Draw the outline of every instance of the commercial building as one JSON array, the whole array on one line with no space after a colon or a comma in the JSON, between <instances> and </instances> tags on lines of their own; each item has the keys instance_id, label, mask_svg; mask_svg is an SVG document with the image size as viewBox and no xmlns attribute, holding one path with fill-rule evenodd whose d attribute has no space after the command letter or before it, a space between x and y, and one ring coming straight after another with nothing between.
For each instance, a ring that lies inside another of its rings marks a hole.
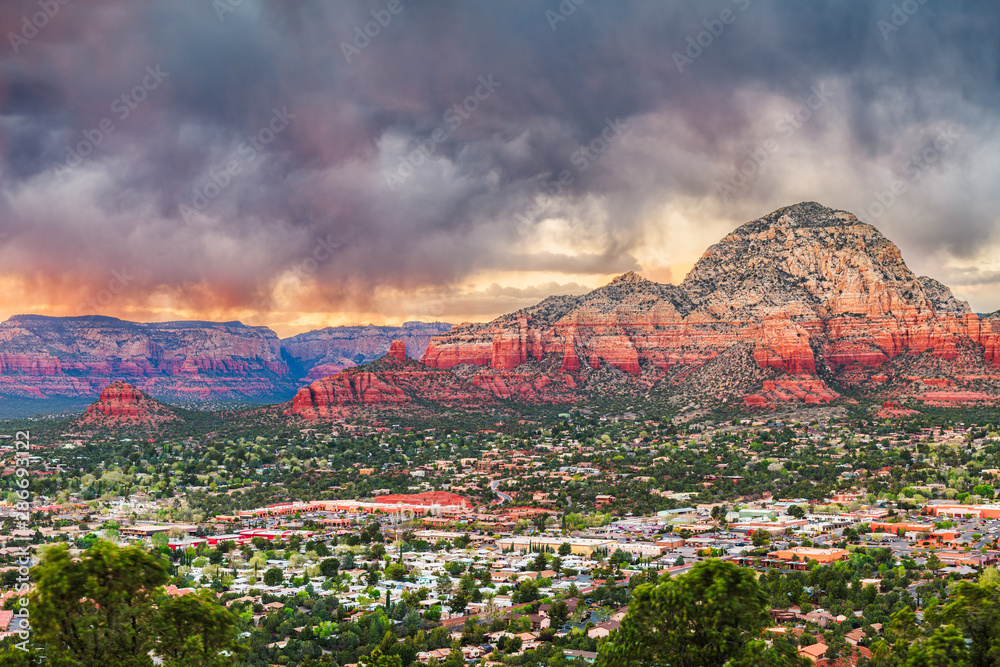
<instances>
[{"instance_id":1,"label":"commercial building","mask_svg":"<svg viewBox=\"0 0 1000 667\"><path fill-rule=\"evenodd\" d=\"M785 561L816 561L822 564L830 563L841 560L846 560L849 556L849 552L845 550L832 548L826 549L807 547L794 547L789 549L769 552L767 556Z\"/></svg>"}]
</instances>

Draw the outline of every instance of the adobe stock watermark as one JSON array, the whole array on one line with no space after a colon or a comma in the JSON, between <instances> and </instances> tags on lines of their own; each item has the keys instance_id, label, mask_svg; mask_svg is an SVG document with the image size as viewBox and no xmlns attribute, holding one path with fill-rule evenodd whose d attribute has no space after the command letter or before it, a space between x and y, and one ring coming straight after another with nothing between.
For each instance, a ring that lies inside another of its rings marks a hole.
<instances>
[{"instance_id":1,"label":"adobe stock watermark","mask_svg":"<svg viewBox=\"0 0 1000 667\"><path fill-rule=\"evenodd\" d=\"M912 186L920 180L926 171L939 162L944 154L962 137L957 125L951 124L936 136L929 146L915 153L904 163L902 171L907 180L895 179L889 182L887 189L874 191L872 201L863 209L858 217L864 222L871 224L881 216L911 190Z\"/></svg>"},{"instance_id":2,"label":"adobe stock watermark","mask_svg":"<svg viewBox=\"0 0 1000 667\"><path fill-rule=\"evenodd\" d=\"M388 186L393 191L407 179L436 152L437 146L447 140L449 136L460 128L465 121L480 108L481 103L489 99L503 83L494 79L493 74L478 77L478 84L472 93L459 103L452 104L443 114L444 125L434 129L428 137L420 141L414 149L400 159L396 170L383 174Z\"/></svg>"},{"instance_id":3,"label":"adobe stock watermark","mask_svg":"<svg viewBox=\"0 0 1000 667\"><path fill-rule=\"evenodd\" d=\"M566 21L574 14L578 7L584 4L587 0L562 0L557 7L558 11L546 10L544 15L552 31L556 31L560 24Z\"/></svg>"},{"instance_id":4,"label":"adobe stock watermark","mask_svg":"<svg viewBox=\"0 0 1000 667\"><path fill-rule=\"evenodd\" d=\"M373 19L361 25L354 26L352 42L341 41L339 45L347 63L351 63L353 58L361 54L391 23L394 17L399 15L405 8L401 0L390 0L383 9L374 9L369 12Z\"/></svg>"},{"instance_id":5,"label":"adobe stock watermark","mask_svg":"<svg viewBox=\"0 0 1000 667\"><path fill-rule=\"evenodd\" d=\"M256 133L249 136L239 145L234 154L217 167L211 167L207 176L201 184L194 187L190 204L181 203L177 209L186 222L191 222L196 214L204 211L232 184L234 177L241 174L245 165L255 160L276 137L286 129L297 116L285 107L281 109L274 108L267 124Z\"/></svg>"},{"instance_id":6,"label":"adobe stock watermark","mask_svg":"<svg viewBox=\"0 0 1000 667\"><path fill-rule=\"evenodd\" d=\"M433 318L442 318L445 314L447 309L448 303L445 299L438 298L426 303L420 314L429 316Z\"/></svg>"},{"instance_id":7,"label":"adobe stock watermark","mask_svg":"<svg viewBox=\"0 0 1000 667\"><path fill-rule=\"evenodd\" d=\"M879 19L876 24L882 34L884 41L888 41L891 34L900 30L921 7L928 0L904 0L901 3L892 5L892 10L887 18Z\"/></svg>"},{"instance_id":8,"label":"adobe stock watermark","mask_svg":"<svg viewBox=\"0 0 1000 667\"><path fill-rule=\"evenodd\" d=\"M82 131L82 139L74 145L67 145L65 162L54 162L55 173L62 175L69 172L82 164L117 128L111 117L103 117L94 128ZM109 108L119 122L124 122L170 74L162 70L158 63L154 66L147 66L143 78L133 87L113 100Z\"/></svg>"},{"instance_id":9,"label":"adobe stock watermark","mask_svg":"<svg viewBox=\"0 0 1000 667\"><path fill-rule=\"evenodd\" d=\"M121 293L135 280L135 276L130 273L128 269L123 267L121 270L112 270L110 278L105 288L100 290L98 293L86 301L87 308L85 313L89 315L98 315L102 314L102 309L106 309L114 300Z\"/></svg>"},{"instance_id":10,"label":"adobe stock watermark","mask_svg":"<svg viewBox=\"0 0 1000 667\"><path fill-rule=\"evenodd\" d=\"M228 14L232 13L243 4L243 0L213 0L212 5L215 10L220 21L225 21Z\"/></svg>"},{"instance_id":11,"label":"adobe stock watermark","mask_svg":"<svg viewBox=\"0 0 1000 667\"><path fill-rule=\"evenodd\" d=\"M29 15L22 16L20 29L19 33L8 32L7 36L15 55L47 26L52 19L58 14L62 7L67 5L72 0L38 0L37 4L40 10Z\"/></svg>"},{"instance_id":12,"label":"adobe stock watermark","mask_svg":"<svg viewBox=\"0 0 1000 667\"><path fill-rule=\"evenodd\" d=\"M683 73L685 66L693 64L724 32L727 26L732 25L740 15L727 7L720 12L718 18L703 20L704 29L693 35L688 35L686 40L687 45L683 52L677 51L672 52L672 58L679 73ZM732 4L736 6L743 13L750 6L751 0L731 0Z\"/></svg>"},{"instance_id":13,"label":"adobe stock watermark","mask_svg":"<svg viewBox=\"0 0 1000 667\"><path fill-rule=\"evenodd\" d=\"M579 147L570 154L569 161L575 169L563 169L554 180L543 182L543 191L536 194L522 213L515 215L517 222L528 225L535 220L549 202L562 194L571 185L575 182L577 175L582 174L595 162L607 153L609 149L629 131L629 124L618 117L605 119L605 126L600 133L585 145Z\"/></svg>"},{"instance_id":14,"label":"adobe stock watermark","mask_svg":"<svg viewBox=\"0 0 1000 667\"><path fill-rule=\"evenodd\" d=\"M16 623L11 629L21 641L14 644L16 649L27 652L33 649L30 640L32 630L30 622L30 600L28 596L31 586L30 568L32 561L29 545L33 535L30 504L32 494L29 481L31 452L30 431L17 431L15 435L14 479L13 483L17 499L13 516L15 527L13 554L17 568L17 573L15 590L19 597L14 604L14 616Z\"/></svg>"},{"instance_id":15,"label":"adobe stock watermark","mask_svg":"<svg viewBox=\"0 0 1000 667\"><path fill-rule=\"evenodd\" d=\"M306 281L309 277L316 273L321 265L331 259L335 251L341 248L342 244L334 239L330 233L324 238L316 239L313 249L308 255L293 263L290 269L291 273L302 282ZM271 291L253 300L251 306L257 313L268 313L276 310L277 304Z\"/></svg>"},{"instance_id":16,"label":"adobe stock watermark","mask_svg":"<svg viewBox=\"0 0 1000 667\"><path fill-rule=\"evenodd\" d=\"M787 140L814 117L814 114L825 106L834 94L821 83L810 87L810 95L793 111L785 114L775 124L775 134L745 151L746 157L734 171L726 181L716 181L715 186L716 192L725 201L729 203L738 192L746 187L759 172L767 160L780 150L782 140Z\"/></svg>"}]
</instances>

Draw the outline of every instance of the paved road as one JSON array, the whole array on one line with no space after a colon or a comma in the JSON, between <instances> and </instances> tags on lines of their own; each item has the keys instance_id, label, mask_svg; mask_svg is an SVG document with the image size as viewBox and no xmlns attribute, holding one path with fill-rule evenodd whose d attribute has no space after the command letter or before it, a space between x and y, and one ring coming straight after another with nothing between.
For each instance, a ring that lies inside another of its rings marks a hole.
<instances>
[{"instance_id":1,"label":"paved road","mask_svg":"<svg viewBox=\"0 0 1000 667\"><path fill-rule=\"evenodd\" d=\"M500 491L498 489L499 484L507 480L498 479L489 483L488 487L498 496L498 500L492 504L503 504L504 502L508 502L512 500L511 496Z\"/></svg>"}]
</instances>

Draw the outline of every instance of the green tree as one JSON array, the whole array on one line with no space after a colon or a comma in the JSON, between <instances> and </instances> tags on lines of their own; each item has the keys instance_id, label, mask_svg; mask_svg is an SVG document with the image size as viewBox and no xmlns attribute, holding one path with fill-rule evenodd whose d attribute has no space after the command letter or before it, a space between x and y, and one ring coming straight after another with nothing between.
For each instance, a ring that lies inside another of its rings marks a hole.
<instances>
[{"instance_id":1,"label":"green tree","mask_svg":"<svg viewBox=\"0 0 1000 667\"><path fill-rule=\"evenodd\" d=\"M776 639L770 647L762 640L755 640L748 643L746 648L742 655L727 662L725 667L812 667L813 662L807 658L798 655L795 648L785 641Z\"/></svg>"},{"instance_id":2,"label":"green tree","mask_svg":"<svg viewBox=\"0 0 1000 667\"><path fill-rule=\"evenodd\" d=\"M119 548L108 542L98 542L76 561L71 558L66 545L51 546L45 553L42 562L31 572L37 588L32 597L31 618L36 640L44 645L50 661L56 664L120 667L153 664L148 654L153 647L155 636L149 631L156 589L168 581L167 563L137 547Z\"/></svg>"},{"instance_id":3,"label":"green tree","mask_svg":"<svg viewBox=\"0 0 1000 667\"><path fill-rule=\"evenodd\" d=\"M397 655L385 655L379 647L372 651L370 655L366 656L360 658L358 663L359 667L402 667L402 659Z\"/></svg>"},{"instance_id":4,"label":"green tree","mask_svg":"<svg viewBox=\"0 0 1000 667\"><path fill-rule=\"evenodd\" d=\"M879 639L871 646L872 656L869 662L869 667L895 667L898 663L898 656L894 656L892 649L886 641Z\"/></svg>"},{"instance_id":5,"label":"green tree","mask_svg":"<svg viewBox=\"0 0 1000 667\"><path fill-rule=\"evenodd\" d=\"M933 573L943 567L943 563L940 559L936 554L932 553L926 560L925 566L928 571Z\"/></svg>"},{"instance_id":6,"label":"green tree","mask_svg":"<svg viewBox=\"0 0 1000 667\"><path fill-rule=\"evenodd\" d=\"M467 593L462 590L458 590L455 594L449 601L450 608L453 614L464 614L467 608L469 597Z\"/></svg>"},{"instance_id":7,"label":"green tree","mask_svg":"<svg viewBox=\"0 0 1000 667\"><path fill-rule=\"evenodd\" d=\"M515 590L512 596L512 602L515 604L522 604L532 602L539 599L539 587L537 582L529 579L524 579Z\"/></svg>"},{"instance_id":8,"label":"green tree","mask_svg":"<svg viewBox=\"0 0 1000 667\"><path fill-rule=\"evenodd\" d=\"M235 616L214 601L214 596L208 592L200 594L190 594L178 596L164 596L157 605L158 611L152 627L159 639L154 652L164 660L164 664L179 667L227 667L234 664L234 658L225 654L234 650L238 632Z\"/></svg>"},{"instance_id":9,"label":"green tree","mask_svg":"<svg viewBox=\"0 0 1000 667\"><path fill-rule=\"evenodd\" d=\"M271 567L264 574L263 580L266 585L273 586L280 585L283 581L283 573L281 569L276 567Z\"/></svg>"},{"instance_id":10,"label":"green tree","mask_svg":"<svg viewBox=\"0 0 1000 667\"><path fill-rule=\"evenodd\" d=\"M561 600L552 604L549 613L552 627L557 628L563 625L568 620L569 614L569 609L568 605L565 601Z\"/></svg>"},{"instance_id":11,"label":"green tree","mask_svg":"<svg viewBox=\"0 0 1000 667\"><path fill-rule=\"evenodd\" d=\"M325 577L331 577L336 576L340 564L337 558L328 558L322 561L321 561L319 566L320 574Z\"/></svg>"},{"instance_id":12,"label":"green tree","mask_svg":"<svg viewBox=\"0 0 1000 667\"><path fill-rule=\"evenodd\" d=\"M889 631L889 636L893 643L904 649L917 638L920 634L916 616L912 609L908 606L903 606L896 612L892 616L888 627Z\"/></svg>"},{"instance_id":13,"label":"green tree","mask_svg":"<svg viewBox=\"0 0 1000 667\"><path fill-rule=\"evenodd\" d=\"M48 664L70 667L146 667L152 664L151 652L162 658L168 667L219 667L233 663L233 653L238 653L236 619L210 596L190 595L172 598L163 593L162 586L168 579L168 566L164 560L137 547L121 548L108 542L99 542L78 557L70 558L67 544L49 547L31 574L36 586L30 597L33 640L44 648ZM20 664L0 653L0 664Z\"/></svg>"},{"instance_id":14,"label":"green tree","mask_svg":"<svg viewBox=\"0 0 1000 667\"><path fill-rule=\"evenodd\" d=\"M971 664L975 667L984 667L1000 665L1000 587L992 583L974 584L964 581L958 581L952 589L948 604L944 606L941 615L942 621L956 625L971 641L970 654Z\"/></svg>"},{"instance_id":15,"label":"green tree","mask_svg":"<svg viewBox=\"0 0 1000 667\"><path fill-rule=\"evenodd\" d=\"M983 485L978 485L973 488L973 493L982 497L985 499L992 499L994 496L994 489L991 485L981 484Z\"/></svg>"},{"instance_id":16,"label":"green tree","mask_svg":"<svg viewBox=\"0 0 1000 667\"><path fill-rule=\"evenodd\" d=\"M395 580L402 581L406 576L406 568L404 565L397 563L392 563L385 568L385 578L388 580Z\"/></svg>"},{"instance_id":17,"label":"green tree","mask_svg":"<svg viewBox=\"0 0 1000 667\"><path fill-rule=\"evenodd\" d=\"M767 614L767 596L758 585L753 572L719 560L710 560L694 565L689 573L674 579L666 579L657 585L645 584L637 588L629 605L629 611L617 633L601 646L597 664L601 667L653 667L661 665L675 667L696 667L704 665L722 665L731 660L740 660L747 655L749 641L756 638L769 621Z\"/></svg>"},{"instance_id":18,"label":"green tree","mask_svg":"<svg viewBox=\"0 0 1000 667\"><path fill-rule=\"evenodd\" d=\"M968 667L974 663L970 662L968 649L962 634L958 629L951 625L947 625L934 631L928 638L919 641L910 647L907 659L902 663L902 667Z\"/></svg>"}]
</instances>

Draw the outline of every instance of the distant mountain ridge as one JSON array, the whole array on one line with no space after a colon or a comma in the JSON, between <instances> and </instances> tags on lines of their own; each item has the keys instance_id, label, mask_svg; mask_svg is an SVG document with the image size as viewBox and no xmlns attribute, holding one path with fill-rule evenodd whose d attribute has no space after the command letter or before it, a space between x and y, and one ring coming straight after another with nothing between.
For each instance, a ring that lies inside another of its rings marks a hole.
<instances>
[{"instance_id":1,"label":"distant mountain ridge","mask_svg":"<svg viewBox=\"0 0 1000 667\"><path fill-rule=\"evenodd\" d=\"M286 360L299 378L312 380L327 376L344 369L368 363L385 355L394 340L401 340L405 345L407 357L418 359L424 354L432 336L445 333L452 328L452 324L440 323L406 322L401 327L375 325L330 327L297 335L282 340L281 344Z\"/></svg>"},{"instance_id":2,"label":"distant mountain ridge","mask_svg":"<svg viewBox=\"0 0 1000 667\"><path fill-rule=\"evenodd\" d=\"M105 316L56 317L36 315L17 315L0 324L0 395L43 399L50 397L95 397L111 382L122 379L135 385L139 390L162 399L183 400L239 399L284 400L292 396L316 365L324 368L318 375L327 375L336 364L341 368L371 361L388 352L392 338L404 338L413 356L420 357L431 335L449 330L450 324L405 323L402 327L333 327L281 340L271 329L235 322L182 321L155 323L136 323Z\"/></svg>"}]
</instances>

